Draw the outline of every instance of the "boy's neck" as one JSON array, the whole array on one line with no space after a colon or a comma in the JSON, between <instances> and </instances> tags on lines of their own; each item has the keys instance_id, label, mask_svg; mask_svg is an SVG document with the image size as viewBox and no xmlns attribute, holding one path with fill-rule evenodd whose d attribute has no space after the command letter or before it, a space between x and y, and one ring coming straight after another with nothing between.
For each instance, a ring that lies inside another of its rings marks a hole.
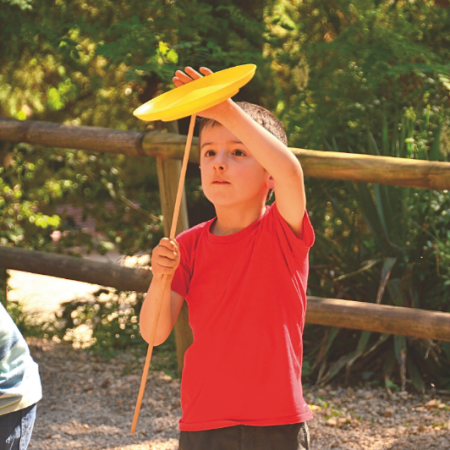
<instances>
[{"instance_id":1,"label":"boy's neck","mask_svg":"<svg viewBox=\"0 0 450 450\"><path fill-rule=\"evenodd\" d=\"M264 213L266 209L265 203L249 208L248 205L240 207L233 206L231 207L216 207L216 214L217 218L212 225L210 230L212 234L219 236L225 236L234 234L244 229L260 218Z\"/></svg>"}]
</instances>

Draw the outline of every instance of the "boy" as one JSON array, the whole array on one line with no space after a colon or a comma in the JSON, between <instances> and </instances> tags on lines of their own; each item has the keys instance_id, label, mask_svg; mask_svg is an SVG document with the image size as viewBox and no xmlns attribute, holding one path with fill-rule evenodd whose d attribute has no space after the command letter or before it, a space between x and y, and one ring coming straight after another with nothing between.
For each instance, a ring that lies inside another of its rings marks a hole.
<instances>
[{"instance_id":1,"label":"boy","mask_svg":"<svg viewBox=\"0 0 450 450\"><path fill-rule=\"evenodd\" d=\"M203 118L200 128L200 164L202 184L205 195L215 206L216 218L180 234L175 242L164 238L152 253L153 280L141 311L140 324L143 337L148 340L146 324L152 314L153 295L159 291L165 275L169 277L172 290L166 292L157 329L155 345L161 344L170 334L185 297L189 305L194 342L185 355L181 393L183 415L180 421L180 450L296 450L309 447L309 437L306 422L313 417L303 397L301 382L302 340L306 307L306 289L308 270L308 252L314 240L314 234L305 209L305 194L302 169L297 159L286 146L287 140L281 123L265 109L248 103L237 104L229 99L200 113ZM174 82L176 87L203 76L188 66L184 72L176 71ZM270 190L275 190L276 201L270 208L265 205ZM201 67L200 72L207 76L213 72Z\"/></svg>"}]
</instances>

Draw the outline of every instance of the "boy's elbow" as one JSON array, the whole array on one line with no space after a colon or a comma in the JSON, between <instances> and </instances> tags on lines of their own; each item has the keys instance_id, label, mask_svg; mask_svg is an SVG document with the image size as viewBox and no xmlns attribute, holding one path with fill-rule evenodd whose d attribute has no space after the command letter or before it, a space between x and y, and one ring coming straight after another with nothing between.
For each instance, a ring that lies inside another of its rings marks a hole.
<instances>
[{"instance_id":1,"label":"boy's elbow","mask_svg":"<svg viewBox=\"0 0 450 450\"><path fill-rule=\"evenodd\" d=\"M140 333L143 339L149 344L151 339L151 337L149 333L145 330L145 328L140 327Z\"/></svg>"},{"instance_id":2,"label":"boy's elbow","mask_svg":"<svg viewBox=\"0 0 450 450\"><path fill-rule=\"evenodd\" d=\"M304 177L303 169L301 165L297 159L296 159L292 165L291 164L290 170L287 175L289 177L293 180L303 183Z\"/></svg>"},{"instance_id":3,"label":"boy's elbow","mask_svg":"<svg viewBox=\"0 0 450 450\"><path fill-rule=\"evenodd\" d=\"M152 338L153 338L147 327L140 327L140 329L141 335L146 342L150 345L156 346L160 345L165 342L168 337L170 333L171 332L162 334L157 332L154 338L153 342L152 343Z\"/></svg>"},{"instance_id":4,"label":"boy's elbow","mask_svg":"<svg viewBox=\"0 0 450 450\"><path fill-rule=\"evenodd\" d=\"M155 338L154 346L158 346L162 344L167 340L168 336L166 336L162 338Z\"/></svg>"},{"instance_id":5,"label":"boy's elbow","mask_svg":"<svg viewBox=\"0 0 450 450\"><path fill-rule=\"evenodd\" d=\"M300 165L292 164L283 172L283 176L279 179L275 179L275 193L277 190L277 185L284 190L295 192L304 191L304 175L302 167Z\"/></svg>"}]
</instances>

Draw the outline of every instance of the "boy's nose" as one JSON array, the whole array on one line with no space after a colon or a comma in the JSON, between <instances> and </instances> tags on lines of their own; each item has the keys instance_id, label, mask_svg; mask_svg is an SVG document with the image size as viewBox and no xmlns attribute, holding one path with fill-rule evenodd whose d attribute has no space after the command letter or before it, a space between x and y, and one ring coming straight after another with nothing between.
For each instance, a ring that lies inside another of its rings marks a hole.
<instances>
[{"instance_id":1,"label":"boy's nose","mask_svg":"<svg viewBox=\"0 0 450 450\"><path fill-rule=\"evenodd\" d=\"M215 162L214 164L214 168L217 170L222 171L226 169L226 167L224 163L220 162Z\"/></svg>"},{"instance_id":2,"label":"boy's nose","mask_svg":"<svg viewBox=\"0 0 450 450\"><path fill-rule=\"evenodd\" d=\"M227 167L226 162L224 156L218 154L214 161L214 168L217 170L221 171L226 170Z\"/></svg>"}]
</instances>

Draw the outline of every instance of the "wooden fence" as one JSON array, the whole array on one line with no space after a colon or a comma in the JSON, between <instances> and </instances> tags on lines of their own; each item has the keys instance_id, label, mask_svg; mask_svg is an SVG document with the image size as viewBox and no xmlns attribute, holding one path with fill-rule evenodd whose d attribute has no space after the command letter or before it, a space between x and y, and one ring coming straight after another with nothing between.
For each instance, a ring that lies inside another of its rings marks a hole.
<instances>
[{"instance_id":1,"label":"wooden fence","mask_svg":"<svg viewBox=\"0 0 450 450\"><path fill-rule=\"evenodd\" d=\"M174 206L176 186L180 170L180 160L183 155L186 137L178 134L175 123L161 124L159 131L149 132L124 131L93 127L80 127L33 121L22 121L0 118L0 141L28 143L34 145L85 150L96 152L118 153L134 156L152 156L157 158L158 179L167 236ZM299 149L291 148L301 162L305 176L359 182L369 182L430 189L450 189L450 163L410 160L397 158ZM316 324L450 341L450 313L445 313L343 300L308 297L306 322ZM123 290L146 292L151 280L151 272L143 269L133 269L66 256L32 251L10 247L0 247L0 267L36 273L109 286ZM184 352L193 340L188 323L188 312L185 304L175 327L178 363L181 370ZM182 205L177 233L188 227L185 198ZM198 152L192 151L190 161L199 163Z\"/></svg>"},{"instance_id":2,"label":"wooden fence","mask_svg":"<svg viewBox=\"0 0 450 450\"><path fill-rule=\"evenodd\" d=\"M18 142L54 147L86 150L95 152L118 153L134 156L149 156L181 160L183 155L186 137L172 132L145 132L113 130L105 128L81 126L72 126L36 121L22 121L0 118L0 141ZM300 161L306 177L311 177L385 184L439 190L450 189L450 162L437 162L346 153L309 150L290 148ZM191 151L190 162L199 163L199 152ZM198 145L198 140L194 139L193 146Z\"/></svg>"},{"instance_id":3,"label":"wooden fence","mask_svg":"<svg viewBox=\"0 0 450 450\"><path fill-rule=\"evenodd\" d=\"M399 334L423 338L450 341L450 314L440 312L346 300L320 298L309 296L306 317L307 323L373 331L383 333ZM136 269L74 257L10 247L0 246L0 268L17 270L57 277L106 286L127 291L146 292L152 278L151 271L144 269Z\"/></svg>"}]
</instances>

